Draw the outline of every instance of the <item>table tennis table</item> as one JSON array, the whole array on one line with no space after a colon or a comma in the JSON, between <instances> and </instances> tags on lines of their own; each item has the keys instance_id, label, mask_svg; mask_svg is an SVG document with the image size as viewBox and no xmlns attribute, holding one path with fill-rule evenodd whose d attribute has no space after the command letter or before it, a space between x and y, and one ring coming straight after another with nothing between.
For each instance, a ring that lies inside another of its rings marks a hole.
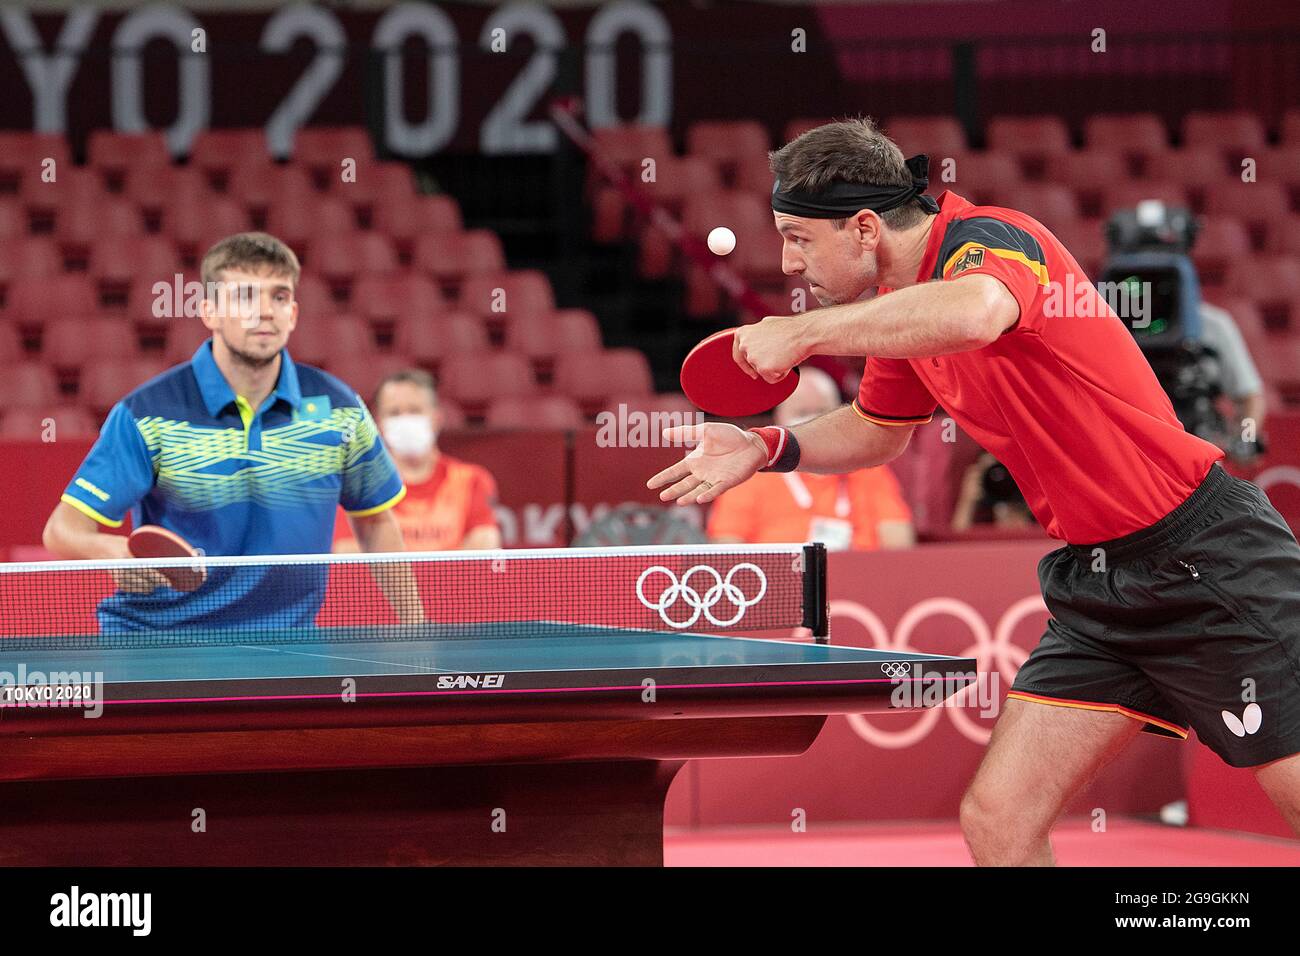
<instances>
[{"instance_id":1,"label":"table tennis table","mask_svg":"<svg viewBox=\"0 0 1300 956\"><path fill-rule=\"evenodd\" d=\"M271 633L184 632L141 648L104 636L0 648L0 862L10 865L661 864L664 802L669 783L687 758L799 754L811 746L829 715L901 709L896 691L908 682L939 681L941 700L975 679L971 659L788 641L531 621L493 624L281 629Z\"/></svg>"}]
</instances>

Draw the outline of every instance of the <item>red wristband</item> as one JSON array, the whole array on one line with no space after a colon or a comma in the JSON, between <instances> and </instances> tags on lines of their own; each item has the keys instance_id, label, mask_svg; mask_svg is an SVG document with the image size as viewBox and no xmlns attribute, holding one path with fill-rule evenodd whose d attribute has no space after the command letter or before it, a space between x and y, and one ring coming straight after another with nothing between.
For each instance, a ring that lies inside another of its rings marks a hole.
<instances>
[{"instance_id":1,"label":"red wristband","mask_svg":"<svg viewBox=\"0 0 1300 956\"><path fill-rule=\"evenodd\" d=\"M749 429L763 440L767 453L767 462L764 470L793 471L797 466L799 458L799 447L790 429L777 426L766 426Z\"/></svg>"}]
</instances>

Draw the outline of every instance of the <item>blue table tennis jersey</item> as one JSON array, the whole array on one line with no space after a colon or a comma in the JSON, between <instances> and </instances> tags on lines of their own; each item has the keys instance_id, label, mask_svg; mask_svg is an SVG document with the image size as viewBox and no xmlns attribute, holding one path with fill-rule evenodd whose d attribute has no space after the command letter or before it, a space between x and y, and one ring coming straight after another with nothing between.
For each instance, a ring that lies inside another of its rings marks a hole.
<instances>
[{"instance_id":1,"label":"blue table tennis jersey","mask_svg":"<svg viewBox=\"0 0 1300 956\"><path fill-rule=\"evenodd\" d=\"M107 527L120 527L129 511L134 526L157 524L176 532L209 556L329 553L338 504L354 515L370 515L393 507L406 491L368 410L354 389L320 369L296 365L284 349L277 386L257 410L235 394L216 365L209 340L189 360L133 390L112 408L98 438L61 499ZM324 566L300 566L294 588L287 587L288 569L259 567L210 574L207 584L189 595L162 588L147 596L119 593L100 605L101 626L108 630L158 626L234 626L245 620L280 626L311 624L324 593Z\"/></svg>"}]
</instances>

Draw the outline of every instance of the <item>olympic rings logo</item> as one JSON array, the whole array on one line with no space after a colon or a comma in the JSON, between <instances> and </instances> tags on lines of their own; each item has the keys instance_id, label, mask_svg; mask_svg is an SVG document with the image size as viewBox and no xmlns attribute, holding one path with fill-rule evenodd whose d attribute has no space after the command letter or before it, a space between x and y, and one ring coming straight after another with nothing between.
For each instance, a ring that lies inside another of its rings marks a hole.
<instances>
[{"instance_id":1,"label":"olympic rings logo","mask_svg":"<svg viewBox=\"0 0 1300 956\"><path fill-rule=\"evenodd\" d=\"M830 618L849 619L862 627L874 648L894 652L919 653L910 644L911 635L921 622L933 615L951 616L968 628L975 642L958 656L975 659L981 682L994 675L1010 687L1020 666L1029 655L1029 651L1011 642L1012 633L1024 619L1047 611L1041 596L1034 595L1017 600L1004 612L992 632L982 614L968 603L952 598L938 597L921 600L900 618L892 635L878 616L855 601L835 600L830 603ZM923 740L945 713L964 737L978 744L988 744L992 728L969 715L980 689L977 682L959 691L943 706L918 710L916 722L902 730L885 730L873 724L867 714L845 715L850 726L861 739L884 749L905 749Z\"/></svg>"},{"instance_id":2,"label":"olympic rings logo","mask_svg":"<svg viewBox=\"0 0 1300 956\"><path fill-rule=\"evenodd\" d=\"M903 662L882 662L881 669L884 675L896 679L900 679L908 675L912 668L911 664Z\"/></svg>"},{"instance_id":3,"label":"olympic rings logo","mask_svg":"<svg viewBox=\"0 0 1300 956\"><path fill-rule=\"evenodd\" d=\"M637 579L636 592L641 602L648 608L658 612L665 624L676 629L684 629L693 625L702 615L716 627L729 627L739 622L748 608L758 603L766 593L767 581L762 569L750 563L739 563L730 569L725 578L713 567L700 565L687 570L679 580L674 572L664 566L650 566ZM750 599L733 580L740 571L749 571L758 579L758 593ZM654 602L645 594L645 583L655 573L664 575L669 581ZM725 599L735 608L735 614L725 619L718 619L711 610ZM676 620L669 616L669 610L680 600L692 613L683 620ZM690 582L698 575L709 577L713 582L702 595Z\"/></svg>"}]
</instances>

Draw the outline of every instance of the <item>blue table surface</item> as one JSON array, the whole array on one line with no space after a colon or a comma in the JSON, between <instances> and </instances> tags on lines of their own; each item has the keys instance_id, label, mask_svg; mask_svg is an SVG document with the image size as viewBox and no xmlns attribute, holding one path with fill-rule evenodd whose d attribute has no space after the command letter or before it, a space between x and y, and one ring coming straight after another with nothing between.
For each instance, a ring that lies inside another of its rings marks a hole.
<instances>
[{"instance_id":1,"label":"blue table surface","mask_svg":"<svg viewBox=\"0 0 1300 956\"><path fill-rule=\"evenodd\" d=\"M245 632L238 635L239 643L206 643L195 646L169 646L157 635L152 646L102 646L15 648L0 649L0 669L14 674L21 663L30 671L100 671L108 683L190 680L249 680L290 677L335 677L484 672L579 671L622 669L857 664L894 660L952 661L944 656L760 639L646 631L529 621L518 627L422 625L420 633L435 633L434 637L410 640L411 628L330 628L329 640L311 640L321 630L277 631L263 642ZM404 632L404 639L392 640L383 636ZM523 626L528 636L509 636Z\"/></svg>"}]
</instances>

